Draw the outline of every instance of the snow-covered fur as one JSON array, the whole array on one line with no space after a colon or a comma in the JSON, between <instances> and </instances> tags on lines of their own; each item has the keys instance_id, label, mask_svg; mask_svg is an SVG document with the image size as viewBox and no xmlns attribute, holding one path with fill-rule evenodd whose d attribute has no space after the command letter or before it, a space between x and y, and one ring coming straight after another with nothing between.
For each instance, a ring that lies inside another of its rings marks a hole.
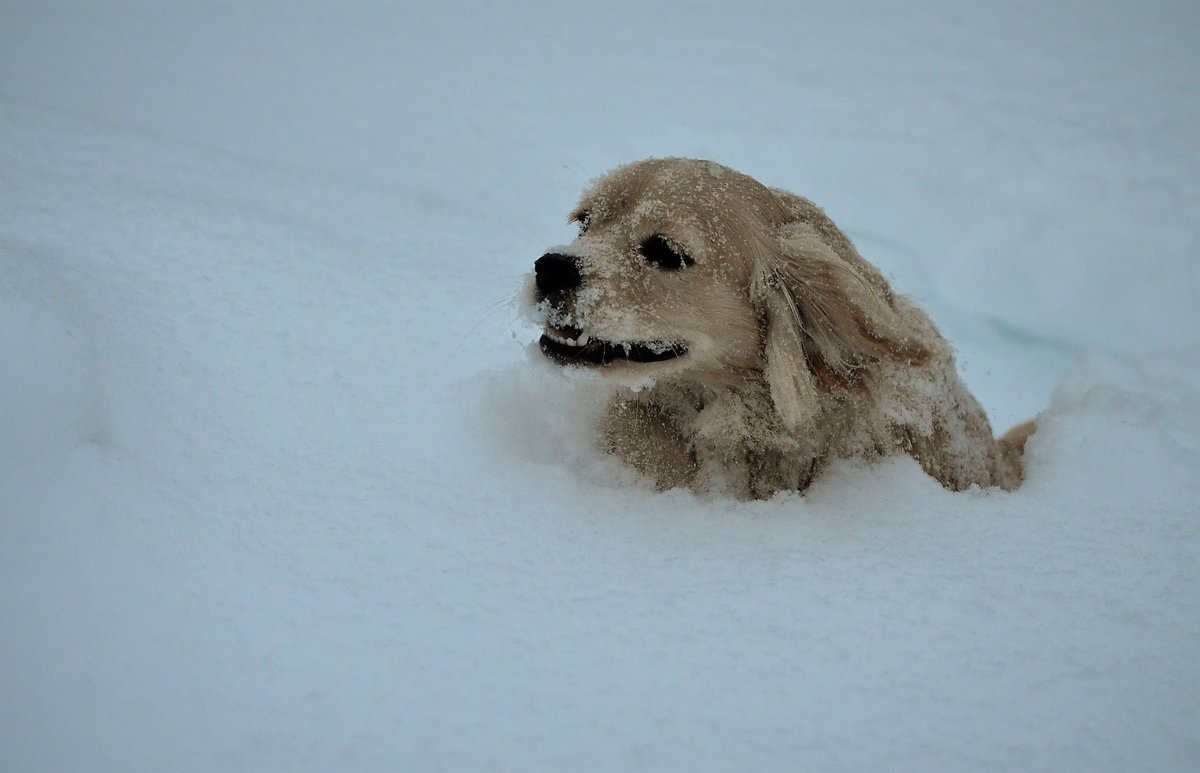
<instances>
[{"instance_id":1,"label":"snow-covered fur","mask_svg":"<svg viewBox=\"0 0 1200 773\"><path fill-rule=\"evenodd\" d=\"M997 443L985 414L956 373L953 353L927 316L904 297L894 294L881 273L861 257L846 236L814 203L709 161L657 158L616 169L587 190L571 217L581 225L578 239L539 258L527 289L531 314L544 328L542 351L565 365L595 368L614 381L615 393L599 429L605 448L667 488L686 485L698 491L728 491L740 497L767 498L780 490L804 490L832 459L907 453L947 489L960 490L975 485L1014 488L1021 482L1021 454L1033 423L1018 427Z\"/></svg>"}]
</instances>

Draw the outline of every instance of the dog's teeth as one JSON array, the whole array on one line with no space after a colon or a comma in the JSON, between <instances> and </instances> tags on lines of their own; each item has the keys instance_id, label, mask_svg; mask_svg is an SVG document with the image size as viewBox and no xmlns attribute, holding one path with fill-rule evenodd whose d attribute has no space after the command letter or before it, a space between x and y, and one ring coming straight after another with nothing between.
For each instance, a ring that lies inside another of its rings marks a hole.
<instances>
[{"instance_id":1,"label":"dog's teeth","mask_svg":"<svg viewBox=\"0 0 1200 773\"><path fill-rule=\"evenodd\" d=\"M547 337L559 344L576 348L584 347L590 341L590 336L586 334L582 334L577 338L570 338L550 331L546 331Z\"/></svg>"}]
</instances>

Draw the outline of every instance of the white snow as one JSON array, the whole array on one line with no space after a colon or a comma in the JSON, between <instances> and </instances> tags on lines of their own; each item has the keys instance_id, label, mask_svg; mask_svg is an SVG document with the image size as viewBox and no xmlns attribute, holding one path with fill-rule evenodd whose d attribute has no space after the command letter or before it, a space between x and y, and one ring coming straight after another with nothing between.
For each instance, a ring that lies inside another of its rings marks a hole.
<instances>
[{"instance_id":1,"label":"white snow","mask_svg":"<svg viewBox=\"0 0 1200 773\"><path fill-rule=\"evenodd\" d=\"M433 4L46 2L0 5L0 770L1196 770L1200 763L1200 5L1190 2L741 4ZM604 396L524 351L536 333L519 324L511 302L543 247L573 238L564 218L591 177L651 154L707 157L818 201L958 346L964 376L1000 429L1039 413L1027 484L1016 493L943 491L908 460L835 468L806 494L750 504L654 491L591 446L588 427Z\"/></svg>"}]
</instances>

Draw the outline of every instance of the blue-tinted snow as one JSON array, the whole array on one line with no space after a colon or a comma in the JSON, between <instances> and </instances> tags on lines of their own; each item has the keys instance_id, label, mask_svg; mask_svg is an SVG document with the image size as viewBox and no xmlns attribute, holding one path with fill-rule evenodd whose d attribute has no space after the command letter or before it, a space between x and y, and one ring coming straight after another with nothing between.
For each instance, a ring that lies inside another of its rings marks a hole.
<instances>
[{"instance_id":1,"label":"blue-tinted snow","mask_svg":"<svg viewBox=\"0 0 1200 773\"><path fill-rule=\"evenodd\" d=\"M0 9L0 765L12 770L491 769L536 770L1197 769L1200 755L1200 149L1200 13L1194 3L921 3L677 5L617 1L571 8L546 4L6 3ZM571 238L563 219L589 178L650 154L705 156L818 200L897 284L930 311L959 349L965 378L1001 428L1040 412L1027 486L1013 494L942 491L907 460L836 468L807 494L750 504L653 492L590 446L587 426L602 396L528 357L511 302L540 249Z\"/></svg>"}]
</instances>

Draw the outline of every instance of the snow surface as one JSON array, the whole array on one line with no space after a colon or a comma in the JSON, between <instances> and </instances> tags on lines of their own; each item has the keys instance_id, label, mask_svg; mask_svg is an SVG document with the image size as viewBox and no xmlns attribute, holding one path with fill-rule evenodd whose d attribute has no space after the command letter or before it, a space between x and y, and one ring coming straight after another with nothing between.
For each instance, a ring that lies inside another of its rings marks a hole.
<instances>
[{"instance_id":1,"label":"snow surface","mask_svg":"<svg viewBox=\"0 0 1200 773\"><path fill-rule=\"evenodd\" d=\"M9 770L866 770L1197 770L1200 756L1200 4L1182 2L696 4L596 3L65 3L0 3L0 769ZM838 466L808 493L755 504L655 492L591 447L587 428L603 397L525 353L536 333L518 324L511 301L541 248L571 238L563 219L589 178L650 154L708 157L819 201L897 285L929 310L960 351L964 376L1000 429L1040 412L1027 485L1016 493L942 491L909 460Z\"/></svg>"}]
</instances>

